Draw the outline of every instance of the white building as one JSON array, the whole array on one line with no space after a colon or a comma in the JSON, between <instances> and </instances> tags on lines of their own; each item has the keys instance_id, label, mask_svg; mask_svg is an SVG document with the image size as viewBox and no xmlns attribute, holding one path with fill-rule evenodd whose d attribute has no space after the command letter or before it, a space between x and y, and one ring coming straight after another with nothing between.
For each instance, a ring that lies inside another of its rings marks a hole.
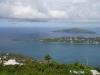
<instances>
[{"instance_id":1,"label":"white building","mask_svg":"<svg viewBox=\"0 0 100 75\"><path fill-rule=\"evenodd\" d=\"M9 60L4 62L4 66L9 65L23 65L23 64L18 62L14 59L9 59Z\"/></svg>"},{"instance_id":2,"label":"white building","mask_svg":"<svg viewBox=\"0 0 100 75\"><path fill-rule=\"evenodd\" d=\"M90 70L93 75L100 75L100 73L96 70Z\"/></svg>"},{"instance_id":3,"label":"white building","mask_svg":"<svg viewBox=\"0 0 100 75\"><path fill-rule=\"evenodd\" d=\"M70 70L70 73L77 74L84 74L85 72L84 71L80 71Z\"/></svg>"}]
</instances>

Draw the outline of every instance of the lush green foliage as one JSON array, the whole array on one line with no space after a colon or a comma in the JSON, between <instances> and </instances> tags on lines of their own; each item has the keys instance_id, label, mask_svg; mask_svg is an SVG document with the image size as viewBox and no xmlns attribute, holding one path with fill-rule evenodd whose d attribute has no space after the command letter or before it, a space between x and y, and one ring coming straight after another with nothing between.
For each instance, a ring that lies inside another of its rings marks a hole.
<instances>
[{"instance_id":1,"label":"lush green foliage","mask_svg":"<svg viewBox=\"0 0 100 75\"><path fill-rule=\"evenodd\" d=\"M23 58L24 62L24 65L20 66L22 65L17 65L11 66L13 65L6 66L0 65L0 75L82 75L80 74L76 74L70 73L70 70L81 71L85 71L85 74L81 74L84 75L91 75L90 71L88 71L92 68L87 66L86 66L82 64L77 63L71 64L60 64L53 61L50 61L52 62L48 64L47 62L43 61L38 61L34 60L31 58L19 56L13 55L9 56L9 57L13 56L12 57L16 56L18 58L16 59L21 59L22 60ZM43 58L46 60L51 60L51 57L48 55L47 55Z\"/></svg>"},{"instance_id":2,"label":"lush green foliage","mask_svg":"<svg viewBox=\"0 0 100 75\"><path fill-rule=\"evenodd\" d=\"M15 65L17 66L4 66L2 67L1 65L0 70L0 75L73 75L75 74L71 74L69 71L70 69L74 70L78 70L76 71L81 70L82 70L86 71L85 75L91 75L90 71L89 73L89 68L87 68L84 66L80 64L75 65L77 64L68 64L70 65L66 64L54 64L54 63L47 65L49 64L40 64L36 62L30 62L32 63L28 63L25 65L21 66Z\"/></svg>"}]
</instances>

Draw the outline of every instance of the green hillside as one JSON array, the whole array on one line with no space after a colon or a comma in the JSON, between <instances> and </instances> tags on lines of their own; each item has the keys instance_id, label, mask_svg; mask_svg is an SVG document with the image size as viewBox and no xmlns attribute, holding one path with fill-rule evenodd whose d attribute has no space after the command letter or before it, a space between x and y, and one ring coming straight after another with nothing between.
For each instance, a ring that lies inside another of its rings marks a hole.
<instances>
[{"instance_id":1,"label":"green hillside","mask_svg":"<svg viewBox=\"0 0 100 75\"><path fill-rule=\"evenodd\" d=\"M1 61L5 61L6 60L6 61L10 59L16 59L16 61L20 61L20 62L24 64L22 65L3 65L3 63L0 63L0 75L92 75L90 71L92 69L94 69L90 67L79 63L65 64L61 64L56 62L52 59L50 55L48 55L48 54L44 56L44 60L36 60L29 57L17 55L11 54L7 55L9 54L0 54L1 55L0 58L1 56ZM77 72L77 74L74 73ZM6 55L6 59L5 58Z\"/></svg>"}]
</instances>

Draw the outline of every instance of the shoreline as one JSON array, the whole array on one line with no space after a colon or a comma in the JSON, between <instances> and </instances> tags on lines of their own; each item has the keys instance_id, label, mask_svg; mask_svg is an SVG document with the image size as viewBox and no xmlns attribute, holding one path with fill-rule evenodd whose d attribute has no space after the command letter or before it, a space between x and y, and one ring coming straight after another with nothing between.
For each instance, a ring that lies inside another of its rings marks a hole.
<instances>
[{"instance_id":1,"label":"shoreline","mask_svg":"<svg viewBox=\"0 0 100 75\"><path fill-rule=\"evenodd\" d=\"M38 39L34 39L33 41L46 42L59 42L60 44L60 42L68 44L79 44L86 45L84 44L90 45L88 44L93 45L99 45L100 43L100 37L91 37L93 38L89 37L87 38L85 37L63 37L59 38L50 38Z\"/></svg>"}]
</instances>

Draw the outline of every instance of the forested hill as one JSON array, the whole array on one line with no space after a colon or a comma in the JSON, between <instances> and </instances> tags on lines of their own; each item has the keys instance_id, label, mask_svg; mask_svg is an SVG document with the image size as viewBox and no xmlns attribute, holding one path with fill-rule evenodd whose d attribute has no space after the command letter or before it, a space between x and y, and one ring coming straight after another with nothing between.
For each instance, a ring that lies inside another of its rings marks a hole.
<instances>
[{"instance_id":1,"label":"forested hill","mask_svg":"<svg viewBox=\"0 0 100 75\"><path fill-rule=\"evenodd\" d=\"M77 28L72 28L68 29L63 29L54 31L52 32L56 32L69 33L77 33L90 34L97 34L95 33L97 32L93 31L87 29Z\"/></svg>"}]
</instances>

